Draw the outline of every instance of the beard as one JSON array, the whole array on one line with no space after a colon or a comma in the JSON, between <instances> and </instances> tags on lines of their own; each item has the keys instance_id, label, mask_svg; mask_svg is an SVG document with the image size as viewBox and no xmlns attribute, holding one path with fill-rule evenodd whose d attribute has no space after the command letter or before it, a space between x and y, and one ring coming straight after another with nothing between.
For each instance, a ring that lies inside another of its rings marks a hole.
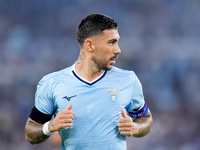
<instances>
[{"instance_id":1,"label":"beard","mask_svg":"<svg viewBox=\"0 0 200 150\"><path fill-rule=\"evenodd\" d=\"M100 59L96 57L93 57L92 59L94 63L95 65L96 63L97 68L99 71L103 70L107 71L112 69L112 65L108 65L108 64L111 59L115 59L118 57L116 56L114 57L113 57L108 60L104 59Z\"/></svg>"},{"instance_id":2,"label":"beard","mask_svg":"<svg viewBox=\"0 0 200 150\"><path fill-rule=\"evenodd\" d=\"M99 71L104 70L108 70L113 69L107 66L108 62L104 60L101 60L93 59L93 62L96 64L97 68Z\"/></svg>"}]
</instances>

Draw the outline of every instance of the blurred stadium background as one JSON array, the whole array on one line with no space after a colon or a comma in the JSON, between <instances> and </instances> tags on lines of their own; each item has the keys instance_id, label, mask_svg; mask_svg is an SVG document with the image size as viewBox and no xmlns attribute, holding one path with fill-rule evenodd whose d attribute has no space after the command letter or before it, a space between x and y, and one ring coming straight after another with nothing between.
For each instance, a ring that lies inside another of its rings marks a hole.
<instances>
[{"instance_id":1,"label":"blurred stadium background","mask_svg":"<svg viewBox=\"0 0 200 150\"><path fill-rule=\"evenodd\" d=\"M120 44L122 52L117 61L116 66L135 71L142 83L146 101L152 112L154 118L154 122L151 133L147 136L139 139L133 138L128 138L128 150L200 150L200 88L200 0L124 0L103 0L99 1L85 0L14 0L0 0L0 150L47 150L45 149L58 150L62 147L53 145L48 141L39 145L30 145L25 139L24 126L34 102L34 95L37 83L45 74L62 69L73 64L77 60L79 53L79 48L76 42L76 29L81 19L91 13L102 13L110 16L116 20L120 26L119 31L121 37Z\"/></svg>"}]
</instances>

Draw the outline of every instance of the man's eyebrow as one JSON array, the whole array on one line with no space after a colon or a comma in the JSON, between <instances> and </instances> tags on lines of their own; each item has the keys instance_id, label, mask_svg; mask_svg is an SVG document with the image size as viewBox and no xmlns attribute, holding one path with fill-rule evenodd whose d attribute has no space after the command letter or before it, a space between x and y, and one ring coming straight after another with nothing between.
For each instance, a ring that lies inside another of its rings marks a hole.
<instances>
[{"instance_id":1,"label":"man's eyebrow","mask_svg":"<svg viewBox=\"0 0 200 150\"><path fill-rule=\"evenodd\" d=\"M119 40L115 39L112 39L108 40L108 42L117 42Z\"/></svg>"}]
</instances>

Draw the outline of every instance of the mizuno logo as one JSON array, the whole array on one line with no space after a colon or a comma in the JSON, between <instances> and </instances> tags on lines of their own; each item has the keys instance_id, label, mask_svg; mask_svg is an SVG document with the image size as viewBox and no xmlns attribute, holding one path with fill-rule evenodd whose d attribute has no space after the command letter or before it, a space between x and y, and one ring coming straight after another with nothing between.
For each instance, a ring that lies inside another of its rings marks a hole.
<instances>
[{"instance_id":1,"label":"mizuno logo","mask_svg":"<svg viewBox=\"0 0 200 150\"><path fill-rule=\"evenodd\" d=\"M70 97L66 96L62 98L69 100L68 101L72 100L70 99L76 97L76 95Z\"/></svg>"},{"instance_id":2,"label":"mizuno logo","mask_svg":"<svg viewBox=\"0 0 200 150\"><path fill-rule=\"evenodd\" d=\"M116 92L120 91L122 89L113 89L115 90L107 89L103 89L106 91L110 92L110 98L112 101L116 101L117 100L117 96Z\"/></svg>"}]
</instances>

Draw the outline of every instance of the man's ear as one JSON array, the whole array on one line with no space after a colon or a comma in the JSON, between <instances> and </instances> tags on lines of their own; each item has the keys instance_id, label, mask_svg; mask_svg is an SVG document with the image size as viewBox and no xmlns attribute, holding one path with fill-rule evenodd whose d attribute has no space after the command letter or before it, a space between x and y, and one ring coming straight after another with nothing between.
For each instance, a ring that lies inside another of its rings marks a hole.
<instances>
[{"instance_id":1,"label":"man's ear","mask_svg":"<svg viewBox=\"0 0 200 150\"><path fill-rule=\"evenodd\" d=\"M87 52L93 52L94 50L94 42L91 38L87 38L89 39L86 39L84 44L85 48L89 51Z\"/></svg>"}]
</instances>

